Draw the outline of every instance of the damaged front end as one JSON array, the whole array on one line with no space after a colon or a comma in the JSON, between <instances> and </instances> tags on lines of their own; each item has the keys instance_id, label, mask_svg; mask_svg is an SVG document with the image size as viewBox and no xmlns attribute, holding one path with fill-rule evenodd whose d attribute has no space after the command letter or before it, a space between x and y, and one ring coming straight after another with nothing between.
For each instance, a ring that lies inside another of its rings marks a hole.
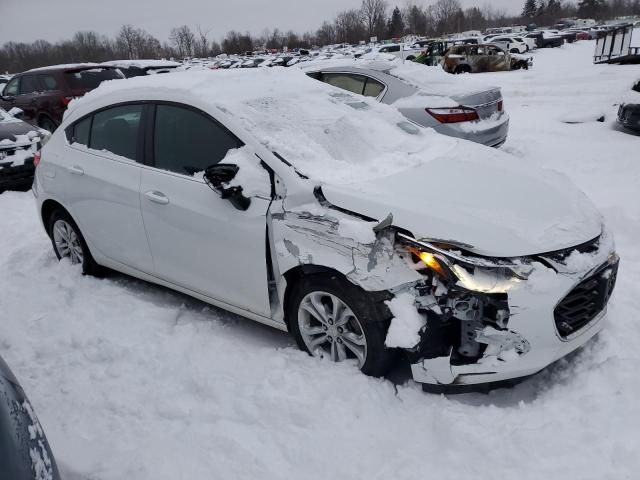
<instances>
[{"instance_id":1,"label":"damaged front end","mask_svg":"<svg viewBox=\"0 0 640 480\"><path fill-rule=\"evenodd\" d=\"M398 233L398 250L411 267L423 274L425 279L408 288L415 299L415 307L425 320L417 345L407 349L414 379L426 385L456 387L514 380L534 374L584 344L602 328L602 319L615 284L618 262L611 237L606 233L585 245L561 252L516 259L493 259L474 255L462 246L420 240Z\"/></svg>"},{"instance_id":2,"label":"damaged front end","mask_svg":"<svg viewBox=\"0 0 640 480\"><path fill-rule=\"evenodd\" d=\"M288 273L300 267L327 266L341 273L350 281L370 293L383 292L392 319L385 343L387 347L404 350L410 362L413 378L428 390L464 391L464 386L477 386L516 380L532 375L583 345L602 329L609 299L614 289L619 259L614 250L613 237L604 230L599 237L581 245L561 251L515 258L495 258L474 254L472 246L452 241L417 239L396 227L392 215L380 223L337 207L327 201L321 190L317 188L313 202L286 208L287 200L274 202L268 227L271 234L275 285L280 305L284 304Z\"/></svg>"}]
</instances>

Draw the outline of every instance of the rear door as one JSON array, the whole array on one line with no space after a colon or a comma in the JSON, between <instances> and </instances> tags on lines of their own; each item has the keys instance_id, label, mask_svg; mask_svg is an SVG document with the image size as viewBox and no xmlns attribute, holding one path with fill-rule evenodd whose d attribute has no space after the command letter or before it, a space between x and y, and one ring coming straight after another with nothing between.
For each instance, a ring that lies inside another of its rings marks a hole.
<instances>
[{"instance_id":1,"label":"rear door","mask_svg":"<svg viewBox=\"0 0 640 480\"><path fill-rule=\"evenodd\" d=\"M150 165L143 167L140 190L143 217L154 261L156 275L164 280L214 299L266 317L270 317L266 263L266 215L272 199L253 197L249 210L241 211L208 187L201 176L207 167L223 160L229 151L242 147L242 143L229 131L204 112L179 104L157 104L154 118L150 120L149 151ZM265 176L267 191L271 191L269 177Z\"/></svg>"},{"instance_id":2,"label":"rear door","mask_svg":"<svg viewBox=\"0 0 640 480\"><path fill-rule=\"evenodd\" d=\"M24 111L24 119L31 123L36 123L37 119L38 102L41 91L40 87L39 87L36 75L21 75L19 93L16 99L16 106Z\"/></svg>"},{"instance_id":3,"label":"rear door","mask_svg":"<svg viewBox=\"0 0 640 480\"><path fill-rule=\"evenodd\" d=\"M139 192L141 169L137 159L142 158L143 146L142 123L146 105L133 103L115 106L99 111L75 123L65 132L70 143L63 158L58 159L62 166L56 178L61 185L61 194L66 201L84 236L101 254L118 263L149 274L153 272L152 260L142 220Z\"/></svg>"},{"instance_id":4,"label":"rear door","mask_svg":"<svg viewBox=\"0 0 640 480\"><path fill-rule=\"evenodd\" d=\"M38 99L38 110L48 116L57 124L61 122L64 111L66 107L65 103L68 101L64 94L57 75L50 73L43 73L37 75L40 92Z\"/></svg>"}]
</instances>

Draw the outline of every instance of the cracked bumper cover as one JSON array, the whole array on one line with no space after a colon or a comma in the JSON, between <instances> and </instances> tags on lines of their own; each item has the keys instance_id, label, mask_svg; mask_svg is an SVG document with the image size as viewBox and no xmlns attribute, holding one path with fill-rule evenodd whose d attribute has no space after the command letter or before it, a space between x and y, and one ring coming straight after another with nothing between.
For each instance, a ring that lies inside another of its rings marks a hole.
<instances>
[{"instance_id":1,"label":"cracked bumper cover","mask_svg":"<svg viewBox=\"0 0 640 480\"><path fill-rule=\"evenodd\" d=\"M451 386L478 385L513 380L533 375L582 346L602 330L607 311L607 302L614 287L619 257L606 247L601 248L592 258L593 263L576 271L556 271L544 265L537 265L536 281L527 281L507 294L506 300L510 314L503 329L484 321L469 334L469 329L456 330L456 335L472 335L475 342L482 347L475 361L460 361L460 344L449 345L448 354L432 355L428 346L429 329L434 327L433 315L428 313L426 329L416 350L410 353L412 374L415 381L434 386ZM584 285L593 286L594 290L600 285L607 291L600 306L593 308L598 311L584 324L569 334L561 331L556 308ZM478 293L477 297L482 303L484 295Z\"/></svg>"}]
</instances>

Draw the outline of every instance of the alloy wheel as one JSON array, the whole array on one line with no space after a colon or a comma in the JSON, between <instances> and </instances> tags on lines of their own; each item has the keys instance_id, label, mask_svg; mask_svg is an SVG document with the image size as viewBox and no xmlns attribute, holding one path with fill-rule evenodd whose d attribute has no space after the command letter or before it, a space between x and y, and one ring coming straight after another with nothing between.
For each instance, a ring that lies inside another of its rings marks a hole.
<instances>
[{"instance_id":1,"label":"alloy wheel","mask_svg":"<svg viewBox=\"0 0 640 480\"><path fill-rule=\"evenodd\" d=\"M66 220L58 219L53 226L53 239L57 252L61 258L69 258L73 265L82 264L84 259L82 247L80 240L73 227Z\"/></svg>"},{"instance_id":2,"label":"alloy wheel","mask_svg":"<svg viewBox=\"0 0 640 480\"><path fill-rule=\"evenodd\" d=\"M336 296L326 292L316 291L306 295L300 303L297 316L299 329L302 338L309 351L315 356L323 356L328 355L332 361L339 362L349 359L356 359L360 368L364 365L367 357L367 341L360 323L356 316L346 303Z\"/></svg>"}]
</instances>

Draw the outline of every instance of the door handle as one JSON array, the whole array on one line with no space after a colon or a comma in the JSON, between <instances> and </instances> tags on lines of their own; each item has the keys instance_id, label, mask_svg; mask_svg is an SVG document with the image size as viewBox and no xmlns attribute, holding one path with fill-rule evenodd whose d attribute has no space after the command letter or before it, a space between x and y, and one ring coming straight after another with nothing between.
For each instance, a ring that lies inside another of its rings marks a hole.
<instances>
[{"instance_id":1,"label":"door handle","mask_svg":"<svg viewBox=\"0 0 640 480\"><path fill-rule=\"evenodd\" d=\"M157 191L150 191L145 193L145 197L152 202L163 205L165 205L169 204L169 199L166 195L161 192Z\"/></svg>"},{"instance_id":2,"label":"door handle","mask_svg":"<svg viewBox=\"0 0 640 480\"><path fill-rule=\"evenodd\" d=\"M81 167L77 166L71 166L73 167L68 167L68 171L72 174L79 175L84 175L84 171Z\"/></svg>"}]
</instances>

